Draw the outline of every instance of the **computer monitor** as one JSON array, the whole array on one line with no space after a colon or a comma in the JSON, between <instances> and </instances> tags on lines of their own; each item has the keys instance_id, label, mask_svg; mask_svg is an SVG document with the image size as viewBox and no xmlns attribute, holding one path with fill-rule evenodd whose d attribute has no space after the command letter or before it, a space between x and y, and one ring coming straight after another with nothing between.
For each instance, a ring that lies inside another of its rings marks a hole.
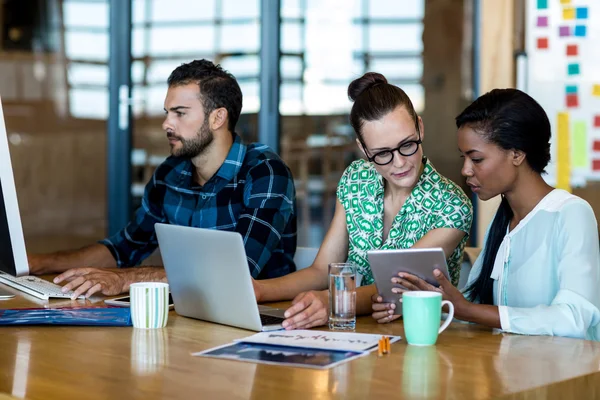
<instances>
[{"instance_id":1,"label":"computer monitor","mask_svg":"<svg viewBox=\"0 0 600 400\"><path fill-rule=\"evenodd\" d=\"M29 275L29 269L16 192L11 160L9 151L7 134L2 107L2 103L0 98L0 271L15 276Z\"/></svg>"}]
</instances>

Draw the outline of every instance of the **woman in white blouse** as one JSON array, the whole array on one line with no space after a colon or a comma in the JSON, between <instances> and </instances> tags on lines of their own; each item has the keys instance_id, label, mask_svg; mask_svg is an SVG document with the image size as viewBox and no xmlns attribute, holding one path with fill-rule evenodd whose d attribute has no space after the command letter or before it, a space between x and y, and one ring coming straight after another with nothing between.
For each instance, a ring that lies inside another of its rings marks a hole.
<instances>
[{"instance_id":1,"label":"woman in white blouse","mask_svg":"<svg viewBox=\"0 0 600 400\"><path fill-rule=\"evenodd\" d=\"M402 273L391 280L409 290L438 290L454 304L457 318L521 334L551 335L600 340L600 254L597 223L592 209L586 201L563 190L555 189L548 185L541 176L550 159L550 123L542 107L528 95L516 89L496 89L480 97L456 118L458 130L458 146L464 160L462 171L468 184L481 200L487 200L501 194L502 200L494 219L487 232L483 251L473 266L464 295L447 281L439 271L434 271L441 288L436 288L414 276ZM373 300L374 318L381 321L379 298ZM399 287L393 291L400 293L405 290ZM383 310L391 315L394 310Z\"/></svg>"}]
</instances>

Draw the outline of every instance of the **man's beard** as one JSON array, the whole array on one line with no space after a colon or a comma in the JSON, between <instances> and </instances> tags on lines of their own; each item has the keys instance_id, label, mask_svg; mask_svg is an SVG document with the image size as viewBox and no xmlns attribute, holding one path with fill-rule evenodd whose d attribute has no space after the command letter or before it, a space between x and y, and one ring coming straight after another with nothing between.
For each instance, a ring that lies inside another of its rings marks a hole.
<instances>
[{"instance_id":1,"label":"man's beard","mask_svg":"<svg viewBox=\"0 0 600 400\"><path fill-rule=\"evenodd\" d=\"M214 136L209 127L207 118L197 133L197 137L190 139L186 139L173 135L168 135L168 137L173 137L179 140L182 144L181 148L177 150L174 148L171 149L171 154L176 157L189 158L193 158L203 153L206 149L214 140Z\"/></svg>"}]
</instances>

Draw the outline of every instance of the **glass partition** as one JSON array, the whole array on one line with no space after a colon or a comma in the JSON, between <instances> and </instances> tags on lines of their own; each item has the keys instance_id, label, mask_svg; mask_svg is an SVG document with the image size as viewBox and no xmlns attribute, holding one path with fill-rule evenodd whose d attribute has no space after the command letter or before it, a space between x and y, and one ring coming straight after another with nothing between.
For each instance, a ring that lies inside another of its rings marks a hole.
<instances>
[{"instance_id":1,"label":"glass partition","mask_svg":"<svg viewBox=\"0 0 600 400\"><path fill-rule=\"evenodd\" d=\"M348 100L347 89L349 82L368 71L381 72L392 83L401 86L411 98L419 113L424 107L424 92L421 83L422 69L424 1L370 0L281 0L281 98L279 107L282 118L281 141L282 157L291 167L295 177L300 215L299 226L299 245L316 247L320 244L333 215L337 183L345 167L358 156L353 132L348 122L348 116L352 103Z\"/></svg>"},{"instance_id":2,"label":"glass partition","mask_svg":"<svg viewBox=\"0 0 600 400\"><path fill-rule=\"evenodd\" d=\"M78 246L100 238L104 235L106 198L106 120L108 113L108 37L109 15L108 0L40 0L18 1L0 1L0 88L24 232L29 251L39 252Z\"/></svg>"}]
</instances>

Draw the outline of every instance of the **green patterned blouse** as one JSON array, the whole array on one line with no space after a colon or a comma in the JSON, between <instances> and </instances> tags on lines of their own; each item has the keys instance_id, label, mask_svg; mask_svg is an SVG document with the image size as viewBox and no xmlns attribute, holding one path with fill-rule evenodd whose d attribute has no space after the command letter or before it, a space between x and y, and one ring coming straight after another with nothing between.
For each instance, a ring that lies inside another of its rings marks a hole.
<instances>
[{"instance_id":1,"label":"green patterned blouse","mask_svg":"<svg viewBox=\"0 0 600 400\"><path fill-rule=\"evenodd\" d=\"M452 283L456 286L459 280L463 250L471 227L473 210L471 202L459 186L438 173L430 162L424 157L425 166L417 184L394 219L387 239L383 243L384 184L382 176L377 172L373 164L363 159L354 161L345 171L338 185L337 196L345 209L347 226L349 237L349 248L348 261L354 263L362 277L362 285L368 285L374 282L367 255L367 250L380 249L409 249L429 231L438 228L455 228L467 233L458 246L447 260Z\"/></svg>"}]
</instances>

